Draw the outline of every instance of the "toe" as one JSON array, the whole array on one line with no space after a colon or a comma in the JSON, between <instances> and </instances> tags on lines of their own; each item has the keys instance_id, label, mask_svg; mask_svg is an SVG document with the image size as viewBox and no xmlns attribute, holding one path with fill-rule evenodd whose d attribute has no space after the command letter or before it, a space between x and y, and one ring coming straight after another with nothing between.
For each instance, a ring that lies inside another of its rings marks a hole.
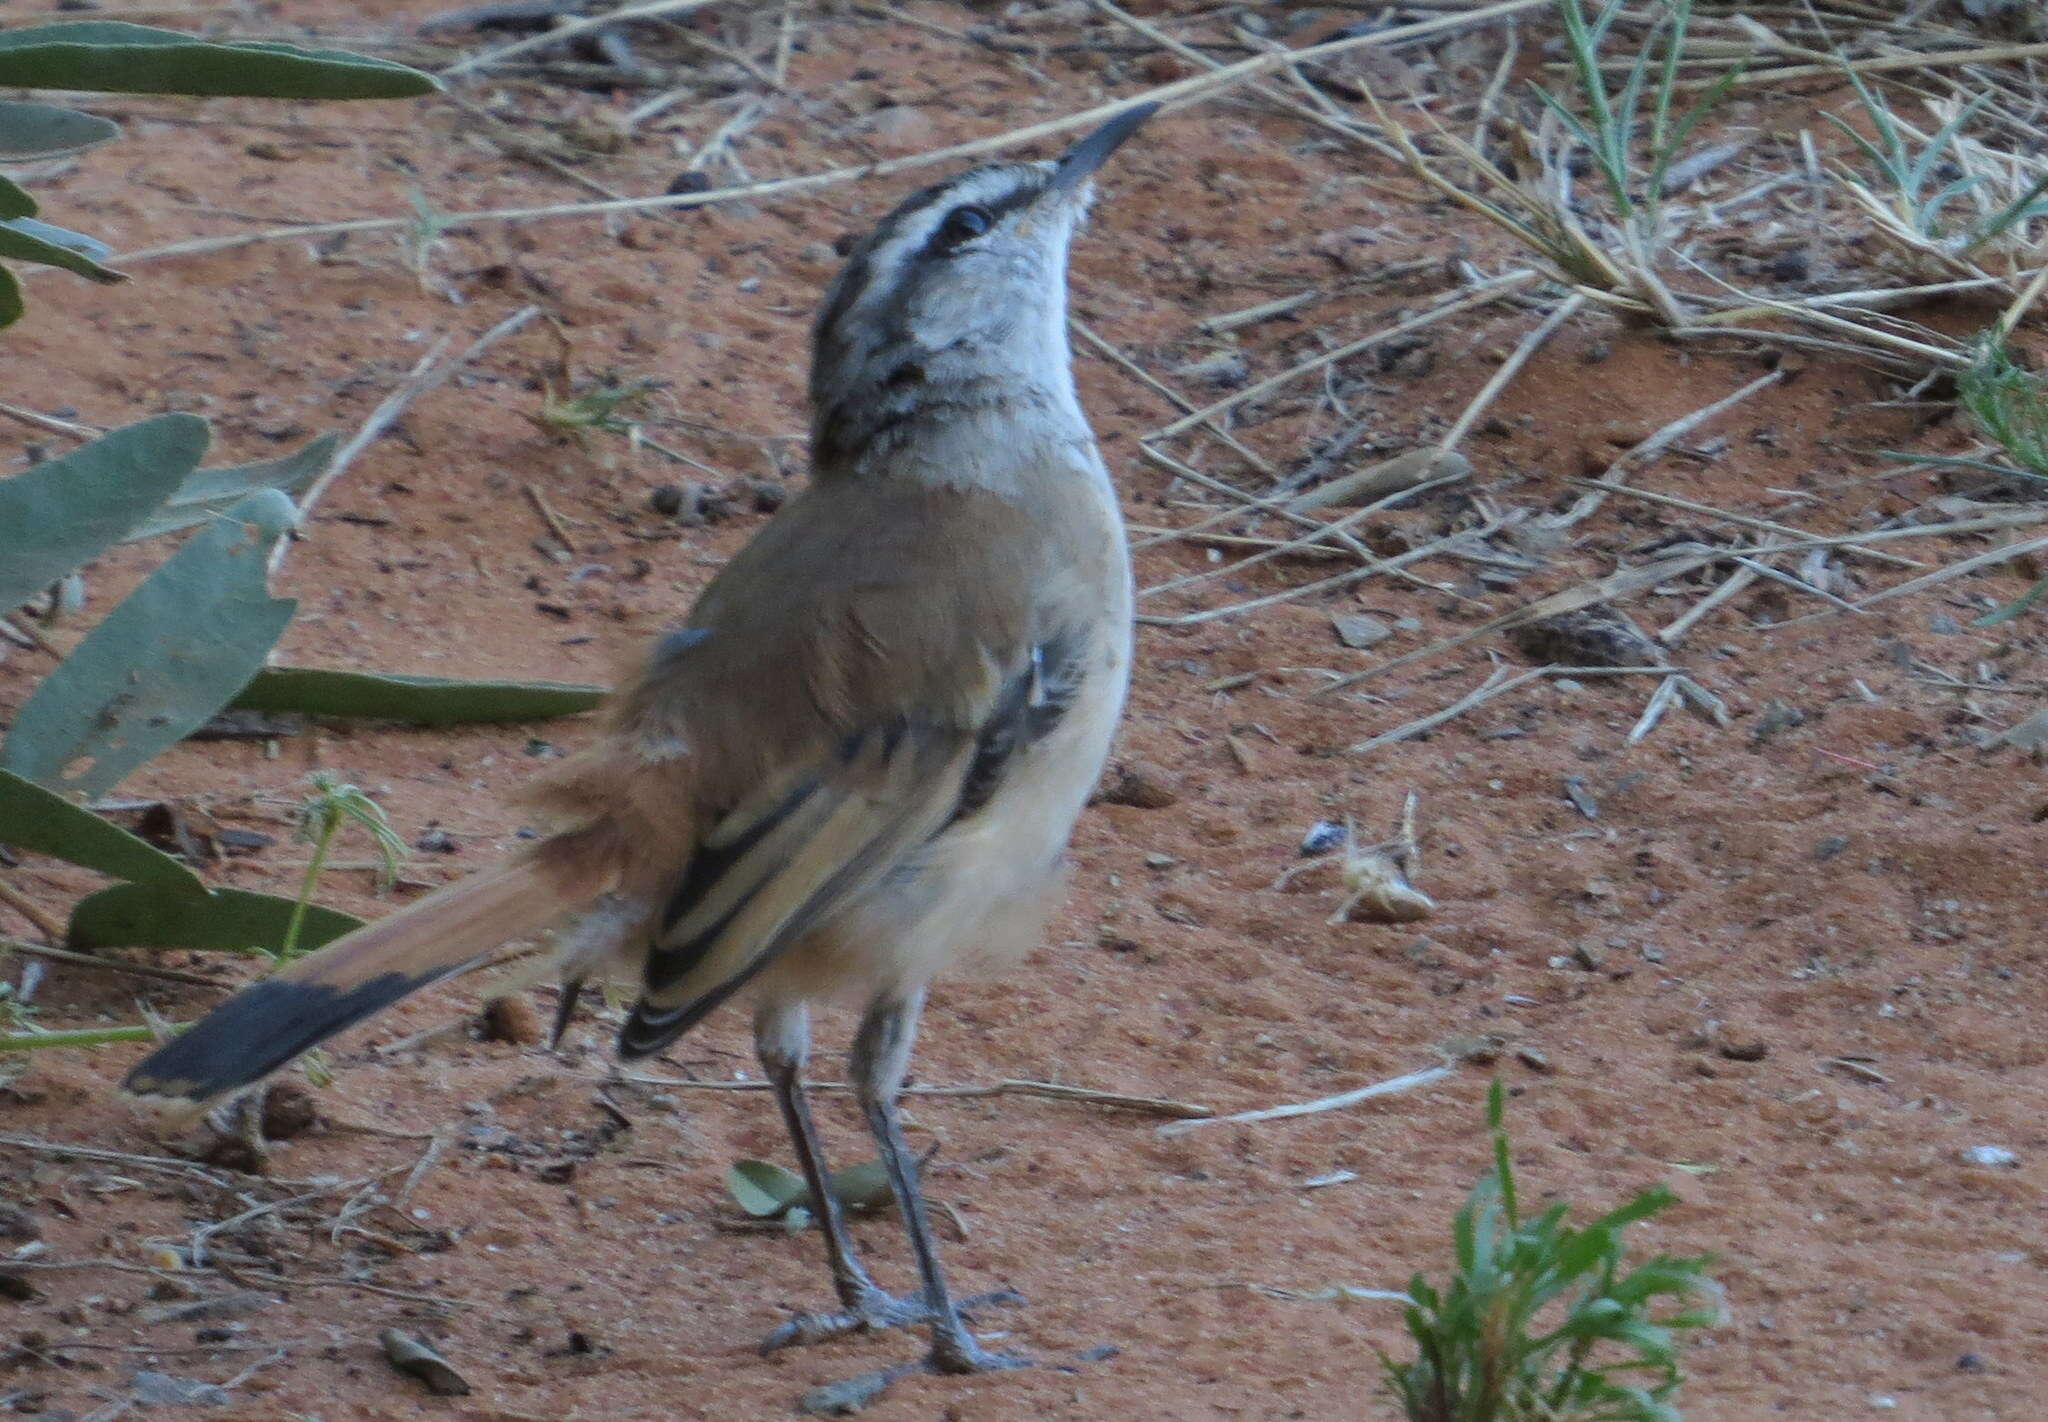
<instances>
[{"instance_id":1,"label":"toe","mask_svg":"<svg viewBox=\"0 0 2048 1422\"><path fill-rule=\"evenodd\" d=\"M800 1312L774 1329L762 1340L758 1351L764 1356L790 1347L805 1346L832 1340L867 1326L862 1318L850 1313L828 1313Z\"/></svg>"}]
</instances>

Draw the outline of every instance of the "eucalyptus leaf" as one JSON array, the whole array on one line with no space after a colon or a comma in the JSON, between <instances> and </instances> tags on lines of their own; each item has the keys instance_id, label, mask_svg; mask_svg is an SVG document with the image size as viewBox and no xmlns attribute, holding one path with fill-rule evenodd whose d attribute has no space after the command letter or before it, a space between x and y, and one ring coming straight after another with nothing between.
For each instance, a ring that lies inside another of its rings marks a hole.
<instances>
[{"instance_id":1,"label":"eucalyptus leaf","mask_svg":"<svg viewBox=\"0 0 2048 1422\"><path fill-rule=\"evenodd\" d=\"M729 1168L726 1182L729 1191L744 1211L756 1218L775 1217L807 1197L809 1192L801 1177L774 1163L756 1160L739 1160Z\"/></svg>"},{"instance_id":2,"label":"eucalyptus leaf","mask_svg":"<svg viewBox=\"0 0 2048 1422\"><path fill-rule=\"evenodd\" d=\"M832 1173L828 1186L844 1206L856 1209L880 1209L894 1202L894 1193L886 1167L879 1159L854 1165Z\"/></svg>"},{"instance_id":3,"label":"eucalyptus leaf","mask_svg":"<svg viewBox=\"0 0 2048 1422\"><path fill-rule=\"evenodd\" d=\"M728 1169L727 1188L746 1213L758 1218L785 1217L793 1231L805 1228L816 1208L807 1184L799 1175L771 1162L741 1159ZM832 1194L845 1208L865 1210L884 1207L893 1201L894 1193L885 1165L878 1159L833 1172L828 1181Z\"/></svg>"},{"instance_id":4,"label":"eucalyptus leaf","mask_svg":"<svg viewBox=\"0 0 2048 1422\"><path fill-rule=\"evenodd\" d=\"M201 725L254 676L296 610L294 600L270 597L265 570L270 548L295 522L295 508L285 494L267 489L244 498L227 516L196 534L113 610L38 687L22 707L0 752L0 766L64 793L104 794L132 770Z\"/></svg>"},{"instance_id":5,"label":"eucalyptus leaf","mask_svg":"<svg viewBox=\"0 0 2048 1422\"><path fill-rule=\"evenodd\" d=\"M436 726L469 723L530 721L566 715L595 707L605 694L601 687L568 683L469 681L312 668L265 666L231 703L238 709L334 716L383 718Z\"/></svg>"},{"instance_id":6,"label":"eucalyptus leaf","mask_svg":"<svg viewBox=\"0 0 2048 1422\"><path fill-rule=\"evenodd\" d=\"M29 193L4 175L0 175L0 220L34 216L39 210L38 205Z\"/></svg>"},{"instance_id":7,"label":"eucalyptus leaf","mask_svg":"<svg viewBox=\"0 0 2048 1422\"><path fill-rule=\"evenodd\" d=\"M214 43L186 33L119 22L97 21L59 24L0 31L0 86L124 93L310 99L392 98L415 97L440 90L432 76L402 65L335 50L319 50L278 43Z\"/></svg>"},{"instance_id":8,"label":"eucalyptus leaf","mask_svg":"<svg viewBox=\"0 0 2048 1422\"><path fill-rule=\"evenodd\" d=\"M205 420L176 412L114 430L93 442L0 483L0 610L11 610L130 534L194 471L211 438Z\"/></svg>"},{"instance_id":9,"label":"eucalyptus leaf","mask_svg":"<svg viewBox=\"0 0 2048 1422\"><path fill-rule=\"evenodd\" d=\"M280 951L297 901L290 898L222 887L197 895L171 891L158 884L127 883L101 890L75 904L66 932L68 946L83 950L117 947L176 948L252 954ZM360 926L363 920L336 910L309 903L299 928L298 949L309 952Z\"/></svg>"},{"instance_id":10,"label":"eucalyptus leaf","mask_svg":"<svg viewBox=\"0 0 2048 1422\"><path fill-rule=\"evenodd\" d=\"M188 897L205 895L205 887L196 874L180 861L90 811L14 774L0 770L0 844L64 860L117 878L149 885L155 890Z\"/></svg>"},{"instance_id":11,"label":"eucalyptus leaf","mask_svg":"<svg viewBox=\"0 0 2048 1422\"><path fill-rule=\"evenodd\" d=\"M25 312L18 281L8 269L0 266L0 329L10 326L19 320Z\"/></svg>"},{"instance_id":12,"label":"eucalyptus leaf","mask_svg":"<svg viewBox=\"0 0 2048 1422\"><path fill-rule=\"evenodd\" d=\"M97 258L110 254L110 249L91 237L49 224L32 217L23 216L0 220L0 256L64 269L104 284L113 284L128 280L124 274L104 266Z\"/></svg>"},{"instance_id":13,"label":"eucalyptus leaf","mask_svg":"<svg viewBox=\"0 0 2048 1422\"><path fill-rule=\"evenodd\" d=\"M125 539L130 542L181 530L224 513L234 501L260 488L275 488L291 495L299 492L329 466L340 436L331 432L318 437L294 453L276 459L196 471L189 475L156 513Z\"/></svg>"},{"instance_id":14,"label":"eucalyptus leaf","mask_svg":"<svg viewBox=\"0 0 2048 1422\"><path fill-rule=\"evenodd\" d=\"M118 137L120 127L107 119L60 106L36 102L0 101L0 159L10 161L71 153Z\"/></svg>"}]
</instances>

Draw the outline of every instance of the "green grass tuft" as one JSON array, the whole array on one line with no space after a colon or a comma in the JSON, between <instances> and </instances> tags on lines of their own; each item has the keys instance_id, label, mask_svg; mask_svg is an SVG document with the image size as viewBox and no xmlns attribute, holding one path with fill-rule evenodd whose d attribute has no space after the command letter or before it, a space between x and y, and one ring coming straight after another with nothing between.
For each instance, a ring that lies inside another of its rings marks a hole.
<instances>
[{"instance_id":1,"label":"green grass tuft","mask_svg":"<svg viewBox=\"0 0 2048 1422\"><path fill-rule=\"evenodd\" d=\"M1657 1255L1627 1268L1622 1231L1675 1202L1661 1185L1579 1229L1565 1224L1567 1205L1557 1204L1533 1219L1523 1219L1504 1121L1504 1089L1496 1080L1488 1099L1495 1163L1454 1218L1456 1269L1440 1293L1417 1274L1410 1285L1406 1324L1419 1350L1416 1362L1401 1363L1380 1355L1387 1380L1411 1422L1680 1422L1671 1400L1683 1380L1678 1365L1681 1331L1722 1322L1721 1291L1705 1272L1710 1259Z\"/></svg>"}]
</instances>

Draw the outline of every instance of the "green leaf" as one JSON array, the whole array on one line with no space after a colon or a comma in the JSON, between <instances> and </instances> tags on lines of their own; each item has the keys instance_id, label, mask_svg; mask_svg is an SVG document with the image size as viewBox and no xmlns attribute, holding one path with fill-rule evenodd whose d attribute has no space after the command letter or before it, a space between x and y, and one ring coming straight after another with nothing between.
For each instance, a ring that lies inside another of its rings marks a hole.
<instances>
[{"instance_id":1,"label":"green leaf","mask_svg":"<svg viewBox=\"0 0 2048 1422\"><path fill-rule=\"evenodd\" d=\"M315 99L404 98L437 92L441 86L432 76L402 65L336 50L317 50L276 43L213 43L180 32L119 22L81 22L0 31L0 85L100 92Z\"/></svg>"},{"instance_id":2,"label":"green leaf","mask_svg":"<svg viewBox=\"0 0 2048 1422\"><path fill-rule=\"evenodd\" d=\"M232 703L237 709L391 719L435 726L479 722L515 722L550 718L590 709L604 697L601 687L566 683L467 681L418 676L388 675L313 668L272 666L262 669Z\"/></svg>"},{"instance_id":3,"label":"green leaf","mask_svg":"<svg viewBox=\"0 0 2048 1422\"><path fill-rule=\"evenodd\" d=\"M756 1160L740 1160L728 1168L727 1188L745 1212L760 1219L786 1214L790 1217L805 1216L794 1228L805 1227L815 1206L806 1182L796 1174L774 1163ZM895 1196L883 1162L875 1159L832 1173L828 1187L844 1207L855 1209L877 1209L890 1204Z\"/></svg>"},{"instance_id":4,"label":"green leaf","mask_svg":"<svg viewBox=\"0 0 2048 1422\"><path fill-rule=\"evenodd\" d=\"M80 865L116 878L147 884L160 891L191 896L204 895L204 885L193 871L178 860L88 810L9 772L0 771L0 843Z\"/></svg>"},{"instance_id":5,"label":"green leaf","mask_svg":"<svg viewBox=\"0 0 2048 1422\"><path fill-rule=\"evenodd\" d=\"M727 1172L727 1188L741 1208L755 1218L769 1218L780 1214L791 1206L808 1197L808 1190L802 1178L780 1166L760 1160L742 1160L734 1163Z\"/></svg>"},{"instance_id":6,"label":"green leaf","mask_svg":"<svg viewBox=\"0 0 2048 1422\"><path fill-rule=\"evenodd\" d=\"M893 1203L894 1193L886 1167L879 1159L851 1166L833 1173L829 1178L829 1188L844 1206L857 1209L878 1209Z\"/></svg>"},{"instance_id":7,"label":"green leaf","mask_svg":"<svg viewBox=\"0 0 2048 1422\"><path fill-rule=\"evenodd\" d=\"M167 414L115 430L76 450L0 482L0 610L11 610L130 534L194 471L211 438L206 421L188 413Z\"/></svg>"},{"instance_id":8,"label":"green leaf","mask_svg":"<svg viewBox=\"0 0 2048 1422\"><path fill-rule=\"evenodd\" d=\"M269 596L265 566L271 546L292 526L296 513L288 496L268 489L247 497L225 517L195 535L115 608L39 686L22 707L0 752L0 766L62 792L102 795L136 767L203 724L253 677L295 611L295 601Z\"/></svg>"},{"instance_id":9,"label":"green leaf","mask_svg":"<svg viewBox=\"0 0 2048 1422\"><path fill-rule=\"evenodd\" d=\"M260 488L275 488L287 493L298 493L329 465L340 436L331 433L318 437L297 451L273 460L196 471L189 475L156 513L124 540L134 541L180 530L224 513L234 501Z\"/></svg>"},{"instance_id":10,"label":"green leaf","mask_svg":"<svg viewBox=\"0 0 2048 1422\"><path fill-rule=\"evenodd\" d=\"M0 175L0 219L10 219L22 217L33 217L40 209L31 194L3 175Z\"/></svg>"},{"instance_id":11,"label":"green leaf","mask_svg":"<svg viewBox=\"0 0 2048 1422\"><path fill-rule=\"evenodd\" d=\"M278 952L295 905L295 899L222 887L199 895L166 891L161 885L131 883L113 886L87 897L74 907L66 934L68 946L84 950L117 947L179 948L252 954ZM307 905L297 945L308 952L362 925L354 916L317 905Z\"/></svg>"},{"instance_id":12,"label":"green leaf","mask_svg":"<svg viewBox=\"0 0 2048 1422\"><path fill-rule=\"evenodd\" d=\"M19 320L24 313L19 284L13 273L4 267L0 267L0 329L10 326Z\"/></svg>"},{"instance_id":13,"label":"green leaf","mask_svg":"<svg viewBox=\"0 0 2048 1422\"><path fill-rule=\"evenodd\" d=\"M59 106L34 102L0 101L0 160L20 160L74 152L118 137L120 128L108 119Z\"/></svg>"},{"instance_id":14,"label":"green leaf","mask_svg":"<svg viewBox=\"0 0 2048 1422\"><path fill-rule=\"evenodd\" d=\"M39 221L32 217L23 216L0 220L0 256L65 269L104 284L113 284L128 280L124 274L101 265L97 257L111 254L111 249L91 237Z\"/></svg>"}]
</instances>

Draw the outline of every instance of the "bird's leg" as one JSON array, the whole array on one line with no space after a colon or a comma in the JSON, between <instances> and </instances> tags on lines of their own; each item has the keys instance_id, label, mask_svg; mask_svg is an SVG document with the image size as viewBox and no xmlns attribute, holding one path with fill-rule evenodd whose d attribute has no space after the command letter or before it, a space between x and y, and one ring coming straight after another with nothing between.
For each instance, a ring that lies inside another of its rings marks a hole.
<instances>
[{"instance_id":1,"label":"bird's leg","mask_svg":"<svg viewBox=\"0 0 2048 1422\"><path fill-rule=\"evenodd\" d=\"M855 1087L877 1143L906 1226L924 1288L933 1342L926 1366L940 1373L968 1373L1029 1365L1027 1361L985 1351L967 1328L945 1281L925 1211L915 1161L903 1136L896 1102L907 1067L924 994L921 990L881 998L871 1005L858 1031L852 1054L851 1069Z\"/></svg>"},{"instance_id":2,"label":"bird's leg","mask_svg":"<svg viewBox=\"0 0 2048 1422\"><path fill-rule=\"evenodd\" d=\"M799 1401L799 1410L810 1415L838 1416L860 1411L902 1376L921 1370L944 1374L961 1374L1029 1366L1029 1361L985 1350L964 1324L961 1313L984 1300L954 1301L945 1281L925 1213L915 1162L904 1140L896 1103L912 1046L923 995L922 989L909 994L885 996L872 1003L859 1029L852 1052L851 1075L881 1155L910 1238L924 1286L923 1315L930 1323L932 1343L922 1363L895 1365L814 1389ZM1015 1294L987 1296L991 1300L1022 1302Z\"/></svg>"},{"instance_id":3,"label":"bird's leg","mask_svg":"<svg viewBox=\"0 0 2048 1422\"><path fill-rule=\"evenodd\" d=\"M930 1313L923 1298L897 1298L878 1287L856 1257L846 1227L843 1207L829 1187L829 1171L802 1089L801 1076L808 1053L808 1015L804 1005L765 1004L756 1018L756 1050L782 1113L824 1237L841 1312L803 1312L776 1328L761 1344L761 1352L830 1340L854 1331L874 1330L923 1321ZM992 1295L986 1302L1007 1301Z\"/></svg>"}]
</instances>

